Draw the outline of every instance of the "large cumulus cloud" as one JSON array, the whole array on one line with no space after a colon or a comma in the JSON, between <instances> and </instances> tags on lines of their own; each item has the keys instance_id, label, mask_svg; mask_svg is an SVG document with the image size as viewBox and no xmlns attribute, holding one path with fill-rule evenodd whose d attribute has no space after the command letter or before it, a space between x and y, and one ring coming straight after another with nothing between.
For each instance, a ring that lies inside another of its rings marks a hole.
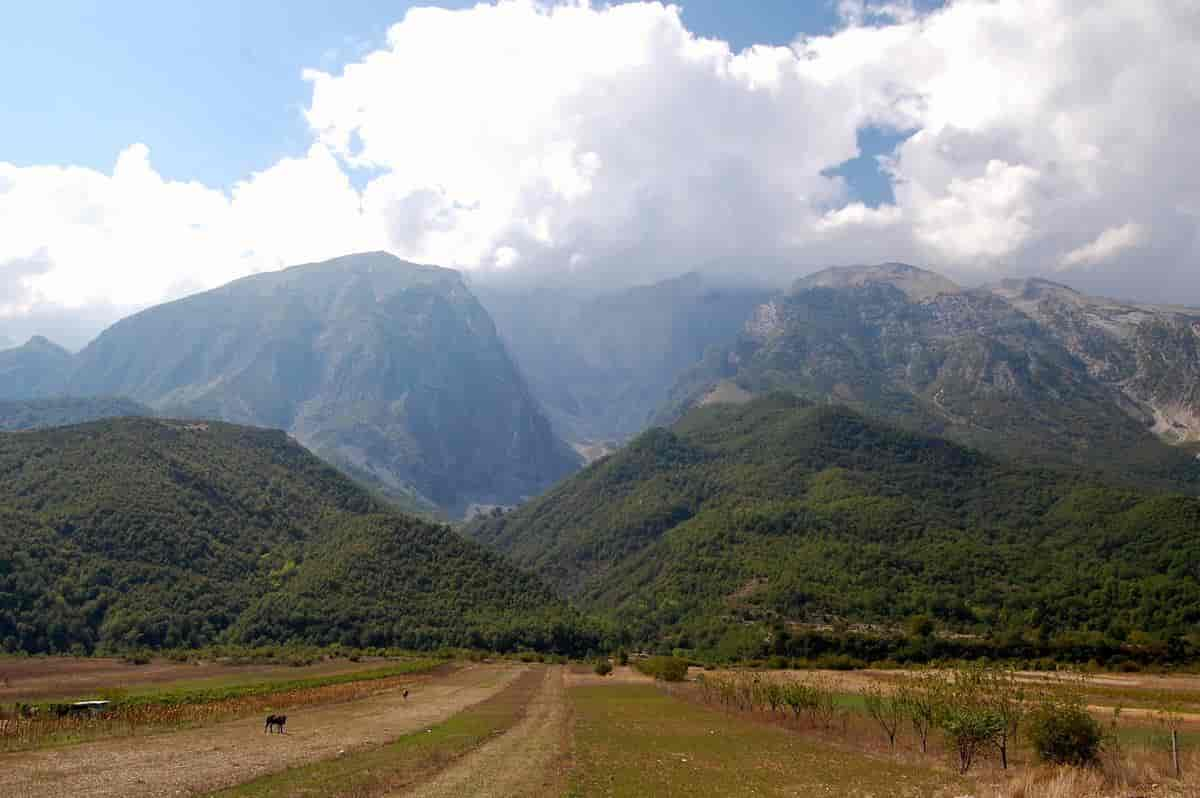
<instances>
[{"instance_id":1,"label":"large cumulus cloud","mask_svg":"<svg viewBox=\"0 0 1200 798\"><path fill-rule=\"evenodd\" d=\"M1112 292L1199 302L1200 159L1200 10L1188 0L1081 2L1077 0L962 0L923 14L903 4L840 3L846 24L827 36L799 38L791 47L754 47L735 53L724 42L693 36L674 7L649 2L603 7L511 1L460 11L415 9L390 30L386 45L336 74L310 70L312 149L243 180L229 192L161 179L137 144L121 154L111 175L72 167L0 167L0 317L15 318L48 307L148 303L252 271L364 249L386 248L404 257L476 270L529 275L551 272L619 283L649 279L711 264L797 273L829 264L899 258L924 263L972 282L1012 273L1042 273ZM913 133L882 163L894 184L896 202L875 208L859 204L831 169L856 155L856 132L869 125Z\"/></svg>"}]
</instances>

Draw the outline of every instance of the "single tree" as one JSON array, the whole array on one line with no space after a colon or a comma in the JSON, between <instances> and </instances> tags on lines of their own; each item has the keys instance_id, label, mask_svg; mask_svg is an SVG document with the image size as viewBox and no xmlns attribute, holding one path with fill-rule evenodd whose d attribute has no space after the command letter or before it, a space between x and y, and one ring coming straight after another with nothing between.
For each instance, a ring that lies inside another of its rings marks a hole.
<instances>
[{"instance_id":1,"label":"single tree","mask_svg":"<svg viewBox=\"0 0 1200 798\"><path fill-rule=\"evenodd\" d=\"M928 753L928 740L930 733L936 725L945 687L942 677L934 673L926 673L919 676L903 680L898 688L897 694L904 708L906 716L920 742L922 753Z\"/></svg>"},{"instance_id":2,"label":"single tree","mask_svg":"<svg viewBox=\"0 0 1200 798\"><path fill-rule=\"evenodd\" d=\"M1003 722L995 740L1003 770L1008 768L1008 752L1018 739L1022 721L1026 713L1026 690L1013 669L1005 667L995 667L982 669L980 685L984 702Z\"/></svg>"},{"instance_id":3,"label":"single tree","mask_svg":"<svg viewBox=\"0 0 1200 798\"><path fill-rule=\"evenodd\" d=\"M889 690L878 684L872 684L863 693L866 709L869 716L875 720L884 732L889 741L889 749L894 753L896 737L900 727L908 716L906 704L898 692Z\"/></svg>"}]
</instances>

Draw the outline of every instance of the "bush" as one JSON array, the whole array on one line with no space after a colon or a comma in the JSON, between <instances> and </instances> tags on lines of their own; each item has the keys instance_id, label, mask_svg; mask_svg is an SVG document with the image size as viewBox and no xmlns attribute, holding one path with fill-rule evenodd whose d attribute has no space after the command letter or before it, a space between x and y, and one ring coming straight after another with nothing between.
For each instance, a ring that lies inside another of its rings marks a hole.
<instances>
[{"instance_id":1,"label":"bush","mask_svg":"<svg viewBox=\"0 0 1200 798\"><path fill-rule=\"evenodd\" d=\"M1037 709L1029 719L1028 736L1039 759L1044 762L1080 766L1093 765L1099 758L1103 737L1101 726L1081 705L1074 703L1048 702Z\"/></svg>"},{"instance_id":2,"label":"bush","mask_svg":"<svg viewBox=\"0 0 1200 798\"><path fill-rule=\"evenodd\" d=\"M680 658L668 656L655 656L644 659L640 659L635 662L635 667L641 672L662 681L675 682L686 680L688 662Z\"/></svg>"},{"instance_id":3,"label":"bush","mask_svg":"<svg viewBox=\"0 0 1200 798\"><path fill-rule=\"evenodd\" d=\"M629 663L629 657L627 652L623 647L618 650L617 655L617 664L621 666L627 666Z\"/></svg>"},{"instance_id":4,"label":"bush","mask_svg":"<svg viewBox=\"0 0 1200 798\"><path fill-rule=\"evenodd\" d=\"M606 659L598 659L594 667L594 672L601 677L609 675L613 670L612 664Z\"/></svg>"}]
</instances>

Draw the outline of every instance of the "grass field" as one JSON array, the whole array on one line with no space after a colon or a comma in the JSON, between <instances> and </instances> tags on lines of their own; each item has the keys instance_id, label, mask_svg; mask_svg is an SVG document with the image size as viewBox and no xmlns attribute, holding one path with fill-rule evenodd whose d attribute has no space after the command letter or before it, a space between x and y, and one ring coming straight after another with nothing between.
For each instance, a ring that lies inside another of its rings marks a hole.
<instances>
[{"instance_id":1,"label":"grass field","mask_svg":"<svg viewBox=\"0 0 1200 798\"><path fill-rule=\"evenodd\" d=\"M916 766L851 751L842 751L784 729L718 713L675 698L650 685L623 685L575 687L567 692L576 718L575 745L576 768L572 777L571 796L617 798L727 796L922 796L947 796L964 794L960 780L938 768Z\"/></svg>"}]
</instances>

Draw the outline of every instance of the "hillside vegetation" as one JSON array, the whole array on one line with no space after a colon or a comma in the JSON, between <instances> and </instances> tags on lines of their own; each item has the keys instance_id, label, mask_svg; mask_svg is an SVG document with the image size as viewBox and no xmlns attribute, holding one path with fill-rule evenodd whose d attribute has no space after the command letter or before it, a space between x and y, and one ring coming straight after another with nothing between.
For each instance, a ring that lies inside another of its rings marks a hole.
<instances>
[{"instance_id":1,"label":"hillside vegetation","mask_svg":"<svg viewBox=\"0 0 1200 798\"><path fill-rule=\"evenodd\" d=\"M835 625L846 620L897 626L913 615L929 614L944 628L995 635L1022 634L1045 637L1086 630L1118 640L1165 639L1190 633L1200 617L1200 500L1110 487L1071 473L1010 465L939 438L907 432L838 406L814 405L789 395L775 394L741 406L715 405L693 411L670 429L653 429L521 509L476 522L471 534L541 574L586 609L606 612L630 626L637 640L671 639L686 647L716 648L726 636L755 635L753 622L776 627L786 622Z\"/></svg>"},{"instance_id":2,"label":"hillside vegetation","mask_svg":"<svg viewBox=\"0 0 1200 798\"><path fill-rule=\"evenodd\" d=\"M22 652L85 652L152 647L191 647L217 642L332 644L426 648L443 645L570 650L590 645L578 619L538 581L451 530L394 513L280 432L229 425L130 418L39 431L0 434L0 650Z\"/></svg>"},{"instance_id":3,"label":"hillside vegetation","mask_svg":"<svg viewBox=\"0 0 1200 798\"><path fill-rule=\"evenodd\" d=\"M128 399L116 397L60 397L47 399L34 399L19 401L0 401L0 431L12 431L72 425L109 418L136 416L148 417L155 415L148 407Z\"/></svg>"}]
</instances>

